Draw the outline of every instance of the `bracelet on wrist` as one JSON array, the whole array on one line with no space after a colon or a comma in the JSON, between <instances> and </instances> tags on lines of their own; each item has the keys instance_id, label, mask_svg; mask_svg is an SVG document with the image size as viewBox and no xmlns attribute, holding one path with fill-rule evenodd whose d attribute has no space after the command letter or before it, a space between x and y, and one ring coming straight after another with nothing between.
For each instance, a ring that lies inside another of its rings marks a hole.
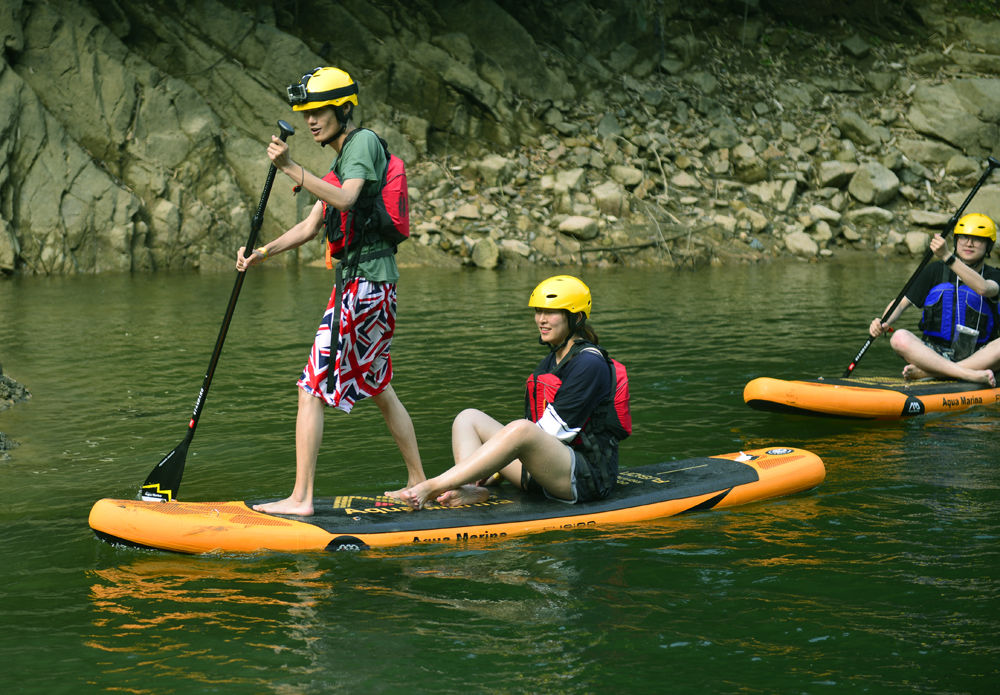
<instances>
[{"instance_id":1,"label":"bracelet on wrist","mask_svg":"<svg viewBox=\"0 0 1000 695\"><path fill-rule=\"evenodd\" d=\"M293 187L293 195L297 195L303 188L305 175L304 167L300 164L301 179L299 184Z\"/></svg>"},{"instance_id":2,"label":"bracelet on wrist","mask_svg":"<svg viewBox=\"0 0 1000 695\"><path fill-rule=\"evenodd\" d=\"M956 253L952 253L944 262L945 265L949 267L952 266L957 259Z\"/></svg>"},{"instance_id":3,"label":"bracelet on wrist","mask_svg":"<svg viewBox=\"0 0 1000 695\"><path fill-rule=\"evenodd\" d=\"M267 249L265 244L265 246L261 246L253 250L260 255L262 260L266 260L268 253Z\"/></svg>"}]
</instances>

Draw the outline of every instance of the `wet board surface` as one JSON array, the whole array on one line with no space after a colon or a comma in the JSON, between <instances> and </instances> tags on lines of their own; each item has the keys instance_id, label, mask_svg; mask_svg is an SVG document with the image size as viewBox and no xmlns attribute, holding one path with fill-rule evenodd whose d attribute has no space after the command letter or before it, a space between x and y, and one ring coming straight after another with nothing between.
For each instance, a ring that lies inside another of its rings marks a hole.
<instances>
[{"instance_id":1,"label":"wet board surface","mask_svg":"<svg viewBox=\"0 0 1000 695\"><path fill-rule=\"evenodd\" d=\"M899 419L934 413L958 412L974 407L1000 404L1000 389L983 384L951 380L926 380L908 381L898 377L821 378L804 380L784 380L761 377L748 382L744 390L744 401L757 410L860 419Z\"/></svg>"},{"instance_id":2,"label":"wet board surface","mask_svg":"<svg viewBox=\"0 0 1000 695\"><path fill-rule=\"evenodd\" d=\"M353 495L317 500L313 517L293 517L254 512L249 505L267 500L219 502L162 502L102 499L91 509L90 526L100 538L109 542L187 553L224 552L341 550L418 543L451 543L559 529L629 523L707 509L728 507L809 489L822 481L826 472L819 456L802 449L774 447L675 461L621 470L617 489L607 499L573 505L524 494L509 484L492 487L489 501L450 509L436 505L418 512L383 495Z\"/></svg>"}]
</instances>

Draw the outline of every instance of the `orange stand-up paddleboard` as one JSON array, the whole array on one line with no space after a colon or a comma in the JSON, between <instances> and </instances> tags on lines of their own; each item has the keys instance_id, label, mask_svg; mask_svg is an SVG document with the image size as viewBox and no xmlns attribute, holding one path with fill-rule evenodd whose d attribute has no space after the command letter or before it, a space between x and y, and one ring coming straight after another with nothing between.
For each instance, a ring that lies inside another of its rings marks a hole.
<instances>
[{"instance_id":1,"label":"orange stand-up paddleboard","mask_svg":"<svg viewBox=\"0 0 1000 695\"><path fill-rule=\"evenodd\" d=\"M748 382L744 390L744 401L752 407L761 410L860 419L898 419L933 413L956 412L979 406L1000 404L1000 388L993 388L983 384L950 380L929 380L908 381L896 377L852 378L822 378L807 380L784 380L762 377Z\"/></svg>"},{"instance_id":2,"label":"orange stand-up paddleboard","mask_svg":"<svg viewBox=\"0 0 1000 695\"><path fill-rule=\"evenodd\" d=\"M729 507L806 490L819 484L826 477L823 463L817 455L801 449L774 447L714 456L673 461L621 470L618 486L608 499L572 505L525 495L507 483L492 489L492 497L483 503L454 508L435 506L419 512L384 496L348 496L316 501L313 517L288 517L255 512L243 501L215 502L152 501L101 499L92 508L88 523L99 537L109 542L184 553L277 551L284 552L338 550L425 543L452 544L560 529L589 528L637 522L701 510Z\"/></svg>"}]
</instances>

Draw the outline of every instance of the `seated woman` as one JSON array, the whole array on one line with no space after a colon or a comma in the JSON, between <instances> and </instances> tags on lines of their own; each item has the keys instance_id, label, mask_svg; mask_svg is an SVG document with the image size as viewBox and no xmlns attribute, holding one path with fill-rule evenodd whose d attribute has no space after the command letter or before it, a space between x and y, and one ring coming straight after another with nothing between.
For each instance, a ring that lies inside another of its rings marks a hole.
<instances>
[{"instance_id":1,"label":"seated woman","mask_svg":"<svg viewBox=\"0 0 1000 695\"><path fill-rule=\"evenodd\" d=\"M441 474L400 492L401 498L417 510L434 501L445 506L458 506L485 501L490 493L481 483L496 473L523 489L543 492L547 497L569 503L605 498L612 491L618 476L618 441L630 432L630 419L627 414L627 390L616 391L616 366L598 345L598 338L588 323L592 298L588 287L576 277L562 275L549 278L538 285L530 296L528 305L534 308L540 344L548 345L551 351L528 380L525 418L505 425L479 410L468 409L456 416L451 433L455 466ZM625 393L616 400L616 393Z\"/></svg>"},{"instance_id":2,"label":"seated woman","mask_svg":"<svg viewBox=\"0 0 1000 695\"><path fill-rule=\"evenodd\" d=\"M891 326L909 306L915 305L923 308L920 326L923 332L922 339L906 329L895 330L890 340L891 348L909 363L903 369L903 378L945 377L996 386L996 378L992 368L997 362L997 347L984 348L1000 336L1000 317L996 300L1000 292L1000 270L985 263L996 241L996 226L992 219L980 213L972 213L962 217L954 227L955 253L951 252L944 238L939 233L930 240L930 249L938 260L923 269L891 315L883 322L881 318L874 319L869 326L869 334L874 338L891 330Z\"/></svg>"}]
</instances>

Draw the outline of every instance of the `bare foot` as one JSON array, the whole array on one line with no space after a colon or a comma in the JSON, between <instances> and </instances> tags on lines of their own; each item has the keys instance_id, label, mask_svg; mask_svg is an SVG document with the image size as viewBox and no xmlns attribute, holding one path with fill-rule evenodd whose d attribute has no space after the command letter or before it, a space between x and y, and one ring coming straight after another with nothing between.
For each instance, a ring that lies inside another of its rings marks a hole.
<instances>
[{"instance_id":1,"label":"bare foot","mask_svg":"<svg viewBox=\"0 0 1000 695\"><path fill-rule=\"evenodd\" d=\"M474 504L486 501L490 497L490 493L487 488L474 485L464 485L459 488L454 490L449 490L437 497L436 501L443 506L448 507L456 507Z\"/></svg>"},{"instance_id":2,"label":"bare foot","mask_svg":"<svg viewBox=\"0 0 1000 695\"><path fill-rule=\"evenodd\" d=\"M276 514L300 516L309 516L313 515L314 511L312 503L301 502L288 497L286 499L264 504L253 505L253 510L271 514Z\"/></svg>"},{"instance_id":3,"label":"bare foot","mask_svg":"<svg viewBox=\"0 0 1000 695\"><path fill-rule=\"evenodd\" d=\"M993 370L981 370L967 369L956 367L958 374L953 376L969 382L986 384L994 388L996 387L996 378ZM907 364L904 368L902 374L905 380L912 380L928 378L932 378L932 375L912 364Z\"/></svg>"},{"instance_id":4,"label":"bare foot","mask_svg":"<svg viewBox=\"0 0 1000 695\"><path fill-rule=\"evenodd\" d=\"M428 481L424 481L414 486L398 492L401 500L416 510L423 509L428 505L435 493Z\"/></svg>"},{"instance_id":5,"label":"bare foot","mask_svg":"<svg viewBox=\"0 0 1000 695\"><path fill-rule=\"evenodd\" d=\"M416 479L411 478L408 482L406 487L391 491L386 491L383 493L385 497L399 501L405 502L407 501L403 493L407 490L412 488L424 481L426 478Z\"/></svg>"},{"instance_id":6,"label":"bare foot","mask_svg":"<svg viewBox=\"0 0 1000 695\"><path fill-rule=\"evenodd\" d=\"M993 371L988 369L978 373L982 375L982 378L975 381L987 384L991 387L996 388L996 379L995 375Z\"/></svg>"},{"instance_id":7,"label":"bare foot","mask_svg":"<svg viewBox=\"0 0 1000 695\"><path fill-rule=\"evenodd\" d=\"M915 380L919 379L930 378L929 374L915 365L911 364L908 364L903 368L902 375L905 380Z\"/></svg>"},{"instance_id":8,"label":"bare foot","mask_svg":"<svg viewBox=\"0 0 1000 695\"><path fill-rule=\"evenodd\" d=\"M974 383L979 383L993 387L997 386L995 376L992 370L981 370L961 368L957 370L962 380Z\"/></svg>"}]
</instances>

